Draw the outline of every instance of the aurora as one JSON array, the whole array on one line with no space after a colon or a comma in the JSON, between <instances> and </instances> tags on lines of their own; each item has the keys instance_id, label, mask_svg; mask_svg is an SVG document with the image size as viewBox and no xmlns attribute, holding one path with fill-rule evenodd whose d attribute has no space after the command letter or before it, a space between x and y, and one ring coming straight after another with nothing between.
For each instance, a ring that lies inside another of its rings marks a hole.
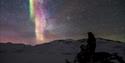
<instances>
[{"instance_id":1,"label":"aurora","mask_svg":"<svg viewBox=\"0 0 125 63\"><path fill-rule=\"evenodd\" d=\"M29 0L29 5L30 19L34 22L35 26L35 30L36 40L39 45L41 43L46 40L45 39L44 33L46 25L46 21L43 8L42 3L43 5L43 0Z\"/></svg>"},{"instance_id":2,"label":"aurora","mask_svg":"<svg viewBox=\"0 0 125 63\"><path fill-rule=\"evenodd\" d=\"M10 42L16 44L14 43L28 44L33 45L37 44L41 44L50 42L54 40L69 39L82 39L87 37L86 32L93 32L96 36L97 37L118 41L125 42L125 18L124 19L125 13L124 15L125 8L124 1L122 0L114 0L110 1L106 0L99 1L99 0L94 1L94 0L89 1L87 0L0 0L0 43L6 43Z\"/></svg>"}]
</instances>

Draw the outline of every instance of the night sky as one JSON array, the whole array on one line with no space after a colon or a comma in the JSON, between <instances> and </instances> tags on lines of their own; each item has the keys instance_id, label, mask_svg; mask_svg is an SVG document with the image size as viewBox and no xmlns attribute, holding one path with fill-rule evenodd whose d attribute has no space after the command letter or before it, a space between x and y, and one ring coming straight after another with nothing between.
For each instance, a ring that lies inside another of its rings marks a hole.
<instances>
[{"instance_id":1,"label":"night sky","mask_svg":"<svg viewBox=\"0 0 125 63\"><path fill-rule=\"evenodd\" d=\"M96 36L96 37L100 37L108 39L116 40L125 42L125 0L46 0L42 1L40 2L44 3L40 6L44 7L44 15L46 19L47 25L45 31L46 42L47 41L58 39L69 39L71 38L76 39L80 38L84 38L88 35L86 33L89 31L93 32ZM29 11L29 1L27 0L0 0L0 42L5 42L3 43L9 42L18 43L31 44L35 44L35 29L34 25L35 25L30 18Z\"/></svg>"}]
</instances>

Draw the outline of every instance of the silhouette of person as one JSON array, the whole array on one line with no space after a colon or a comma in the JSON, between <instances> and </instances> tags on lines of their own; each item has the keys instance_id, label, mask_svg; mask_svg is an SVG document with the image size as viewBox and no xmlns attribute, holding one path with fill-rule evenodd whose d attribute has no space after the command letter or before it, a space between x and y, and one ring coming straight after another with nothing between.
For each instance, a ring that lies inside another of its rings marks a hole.
<instances>
[{"instance_id":1,"label":"silhouette of person","mask_svg":"<svg viewBox=\"0 0 125 63\"><path fill-rule=\"evenodd\" d=\"M94 54L95 53L96 45L96 40L92 32L88 32L88 37L87 41L88 45L87 43L87 48L91 54Z\"/></svg>"},{"instance_id":2,"label":"silhouette of person","mask_svg":"<svg viewBox=\"0 0 125 63\"><path fill-rule=\"evenodd\" d=\"M87 46L81 45L80 48L82 50L77 54L76 58L75 58L74 63L76 63L77 60L79 63L87 63L88 62L94 63L93 60L90 59L93 59L94 53L95 53L95 48L96 48L96 40L92 32L88 32ZM91 61L92 61L92 62Z\"/></svg>"},{"instance_id":3,"label":"silhouette of person","mask_svg":"<svg viewBox=\"0 0 125 63\"><path fill-rule=\"evenodd\" d=\"M88 32L87 46L84 46L83 43L80 47L81 50L80 51L77 55L74 61L74 63L78 62L79 63L97 63L95 62L104 63L116 63L113 61L111 60L116 60L120 63L125 63L124 59L120 56L119 57L117 53L112 54L105 52L95 52L96 46L96 39L93 34L92 32Z\"/></svg>"},{"instance_id":4,"label":"silhouette of person","mask_svg":"<svg viewBox=\"0 0 125 63\"><path fill-rule=\"evenodd\" d=\"M87 47L87 57L86 55L87 61L91 61L89 62L94 61L92 60L95 53L96 45L96 40L92 32L88 32Z\"/></svg>"},{"instance_id":5,"label":"silhouette of person","mask_svg":"<svg viewBox=\"0 0 125 63\"><path fill-rule=\"evenodd\" d=\"M81 44L83 45L80 46L81 52L84 52L86 49L85 45Z\"/></svg>"},{"instance_id":6,"label":"silhouette of person","mask_svg":"<svg viewBox=\"0 0 125 63\"><path fill-rule=\"evenodd\" d=\"M77 55L74 61L74 63L76 63L78 60L78 63L86 63L85 57L86 53L86 47L82 44L80 47L81 50L80 51Z\"/></svg>"}]
</instances>

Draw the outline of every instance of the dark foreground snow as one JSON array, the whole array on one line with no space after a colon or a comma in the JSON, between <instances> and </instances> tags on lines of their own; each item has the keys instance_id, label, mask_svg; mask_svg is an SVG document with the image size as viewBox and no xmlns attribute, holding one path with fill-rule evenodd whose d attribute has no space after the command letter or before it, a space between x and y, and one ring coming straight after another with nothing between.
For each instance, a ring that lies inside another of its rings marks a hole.
<instances>
[{"instance_id":1,"label":"dark foreground snow","mask_svg":"<svg viewBox=\"0 0 125 63\"><path fill-rule=\"evenodd\" d=\"M74 58L79 51L79 47L83 42L85 45L85 41L87 40L83 39L85 40L59 40L53 41L49 43L41 45L33 46L24 45L18 44L0 44L0 63L65 63L65 59L67 59L72 62ZM116 41L113 41L99 38L98 40L97 38L97 45L96 52L105 52L114 53L118 53L118 55L123 57L125 61L125 43L120 42Z\"/></svg>"}]
</instances>

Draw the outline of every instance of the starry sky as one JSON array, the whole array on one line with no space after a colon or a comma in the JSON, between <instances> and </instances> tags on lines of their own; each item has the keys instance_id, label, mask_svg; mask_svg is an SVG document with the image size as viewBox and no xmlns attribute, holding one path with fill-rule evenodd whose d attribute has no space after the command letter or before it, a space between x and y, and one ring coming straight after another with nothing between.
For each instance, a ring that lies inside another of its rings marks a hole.
<instances>
[{"instance_id":1,"label":"starry sky","mask_svg":"<svg viewBox=\"0 0 125 63\"><path fill-rule=\"evenodd\" d=\"M83 38L87 36L86 32L90 31L94 33L96 37L100 37L114 40L121 41L125 42L125 0L43 0L40 1L44 4L42 6L45 11L44 12L47 24L45 31L45 36L47 41L58 39L76 39ZM31 21L29 14L29 0L0 0L0 42L4 43L9 42L18 43L31 44L35 44L35 31L34 22Z\"/></svg>"}]
</instances>

